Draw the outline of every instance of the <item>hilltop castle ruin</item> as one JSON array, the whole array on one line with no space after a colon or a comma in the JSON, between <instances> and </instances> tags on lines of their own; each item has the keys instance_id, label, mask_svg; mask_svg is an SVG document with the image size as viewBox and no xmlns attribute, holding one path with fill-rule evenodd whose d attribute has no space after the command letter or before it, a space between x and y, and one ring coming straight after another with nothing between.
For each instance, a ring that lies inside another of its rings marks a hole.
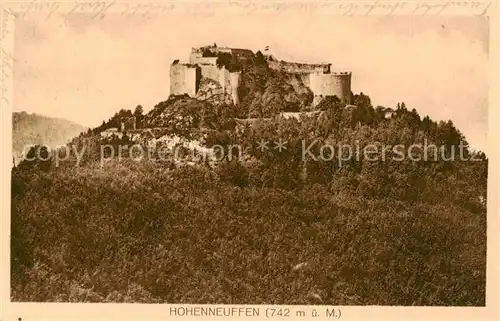
<instances>
[{"instance_id":1,"label":"hilltop castle ruin","mask_svg":"<svg viewBox=\"0 0 500 321\"><path fill-rule=\"evenodd\" d=\"M252 50L221 47L214 46L192 48L188 63L175 60L172 64L170 70L170 95L181 95L186 94L193 98L206 99L215 96L219 96L224 100L238 105L240 101L238 91L241 81L241 71L229 70L224 65L218 64L218 59L222 56L229 57L244 62L253 59L254 55ZM344 103L351 104L351 72L331 72L331 63L313 64L281 61L270 55L265 55L268 65L272 69L282 71L299 76L303 83L310 89L314 96L313 105L317 105L322 99L331 96L336 96Z\"/></svg>"}]
</instances>

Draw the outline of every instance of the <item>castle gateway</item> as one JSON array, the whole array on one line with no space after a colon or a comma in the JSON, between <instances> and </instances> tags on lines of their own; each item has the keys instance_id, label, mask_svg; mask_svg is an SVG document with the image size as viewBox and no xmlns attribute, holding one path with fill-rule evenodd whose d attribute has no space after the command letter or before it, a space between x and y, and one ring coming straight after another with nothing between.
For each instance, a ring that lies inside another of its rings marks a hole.
<instances>
[{"instance_id":1,"label":"castle gateway","mask_svg":"<svg viewBox=\"0 0 500 321\"><path fill-rule=\"evenodd\" d=\"M241 81L241 71L229 70L222 64L217 63L220 56L230 60L232 56L241 61L253 59L253 52L246 49L238 49L213 46L192 48L188 63L175 60L170 67L170 95L181 95L186 94L193 98L206 99L219 96L219 100L228 103L239 104L238 88ZM274 70L278 70L299 76L303 83L310 89L314 96L313 105L317 105L321 100L327 97L336 96L346 104L351 104L351 72L332 72L330 63L318 64L301 63L280 61L271 55L265 55L269 67Z\"/></svg>"}]
</instances>

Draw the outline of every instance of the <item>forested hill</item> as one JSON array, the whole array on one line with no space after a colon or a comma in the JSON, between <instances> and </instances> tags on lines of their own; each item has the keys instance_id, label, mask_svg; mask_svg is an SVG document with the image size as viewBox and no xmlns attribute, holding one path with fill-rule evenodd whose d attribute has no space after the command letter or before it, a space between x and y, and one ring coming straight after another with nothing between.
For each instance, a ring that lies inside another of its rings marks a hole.
<instances>
[{"instance_id":1,"label":"forested hill","mask_svg":"<svg viewBox=\"0 0 500 321\"><path fill-rule=\"evenodd\" d=\"M87 130L87 128L67 120L59 118L54 118L36 114L29 114L25 112L13 112L12 117L12 141L13 155L17 158L21 157L25 146L35 144L45 144L52 147L59 145L63 145L67 143L74 137Z\"/></svg>"},{"instance_id":2,"label":"forested hill","mask_svg":"<svg viewBox=\"0 0 500 321\"><path fill-rule=\"evenodd\" d=\"M173 97L158 104L145 116L139 106L136 111L122 110L101 126L74 139L69 145L86 149L79 160L73 155L57 166L53 160L24 162L12 171L12 300L19 301L268 304L392 305L429 305L484 306L486 283L486 192L489 162L483 153L464 149L465 159L459 159L458 145L466 145L466 140L451 121L436 122L401 103L389 117L384 107L374 107L366 94L354 95L355 107L344 105L332 97L318 106L318 113L288 118L271 113L267 118L241 120L236 106L216 106L187 97ZM212 165L201 159L186 164L173 158L136 158L130 147L120 158L102 154L102 146L127 147L138 144L144 148L182 145L183 151L176 156L188 155L194 139L208 149L215 144L224 147L224 156ZM402 150L387 148L384 159L350 158L322 146L345 146L362 149L370 144L380 149L400 145ZM102 130L117 126L121 117L134 115L140 118L143 129L131 131L133 135L103 137ZM408 150L413 144L436 144L447 156L436 159L415 159L424 153L422 149ZM227 157L232 146L241 146L241 154ZM132 136L147 133L146 139L132 140ZM279 141L286 142L285 148L276 148ZM263 140L269 148L258 148ZM303 159L305 145L308 158Z\"/></svg>"}]
</instances>

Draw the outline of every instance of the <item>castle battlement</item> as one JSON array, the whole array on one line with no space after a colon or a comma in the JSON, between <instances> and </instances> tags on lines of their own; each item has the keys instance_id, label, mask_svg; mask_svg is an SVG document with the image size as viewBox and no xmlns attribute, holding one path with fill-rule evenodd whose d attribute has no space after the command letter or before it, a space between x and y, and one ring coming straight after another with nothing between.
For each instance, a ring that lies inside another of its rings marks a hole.
<instances>
[{"instance_id":1,"label":"castle battlement","mask_svg":"<svg viewBox=\"0 0 500 321\"><path fill-rule=\"evenodd\" d=\"M187 94L192 97L202 98L206 99L211 96L229 96L234 104L239 104L238 89L241 82L241 72L231 72L224 67L217 65L218 58L228 54L242 61L253 59L253 52L247 49L220 47L213 45L192 48L188 63L182 63L176 60L172 63L170 73L170 94L175 95ZM314 94L313 105L317 104L323 99L330 96L336 96L347 104L351 104L351 72L343 71L331 72L331 63L314 63L290 62L278 60L273 55L265 55L269 69L299 75L302 81ZM200 82L203 77L211 81L210 86L200 91Z\"/></svg>"},{"instance_id":2,"label":"castle battlement","mask_svg":"<svg viewBox=\"0 0 500 321\"><path fill-rule=\"evenodd\" d=\"M344 76L351 76L352 74L352 72L330 72L331 75Z\"/></svg>"}]
</instances>

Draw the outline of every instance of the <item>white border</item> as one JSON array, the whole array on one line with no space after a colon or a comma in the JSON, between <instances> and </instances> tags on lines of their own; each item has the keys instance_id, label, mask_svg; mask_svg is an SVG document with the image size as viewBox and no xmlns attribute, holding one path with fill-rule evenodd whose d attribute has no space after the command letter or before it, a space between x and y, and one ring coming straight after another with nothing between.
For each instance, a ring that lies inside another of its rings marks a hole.
<instances>
[{"instance_id":1,"label":"white border","mask_svg":"<svg viewBox=\"0 0 500 321\"><path fill-rule=\"evenodd\" d=\"M66 1L54 2L36 1L3 2L1 21L2 28L1 53L2 62L1 139L3 152L1 158L2 199L1 206L1 268L0 316L1 320L16 320L20 317L24 320L142 320L188 319L191 317L172 317L169 312L170 307L183 307L187 305L128 304L10 303L10 240L10 199L11 139L12 125L11 120L13 89L13 79L6 59L10 54L14 55L14 36L15 18L12 13L23 13L35 10L49 19L54 12L78 12L95 13L95 19L105 19L106 14L113 13L142 14L145 19L151 16L171 12L182 14L211 14L222 11L233 14L255 14L266 15L285 14L290 11L299 10L310 13L342 15L474 15L486 13L490 18L490 83L488 149L489 165L488 196L488 251L487 288L486 307L424 307L340 306L342 313L341 320L441 320L451 319L458 320L498 320L499 308L498 248L499 242L498 207L499 165L498 145L499 103L498 61L499 53L498 42L499 38L498 11L498 3L489 1L377 1L284 1L194 1L134 2ZM324 320L325 306L289 306L291 311L304 310L310 315L315 311L324 315L314 318L310 317L306 319ZM241 318L264 319L265 309L274 306L248 306L259 307L261 317L243 317ZM203 317L202 319L217 319L221 317ZM305 319L292 316L284 319Z\"/></svg>"}]
</instances>

